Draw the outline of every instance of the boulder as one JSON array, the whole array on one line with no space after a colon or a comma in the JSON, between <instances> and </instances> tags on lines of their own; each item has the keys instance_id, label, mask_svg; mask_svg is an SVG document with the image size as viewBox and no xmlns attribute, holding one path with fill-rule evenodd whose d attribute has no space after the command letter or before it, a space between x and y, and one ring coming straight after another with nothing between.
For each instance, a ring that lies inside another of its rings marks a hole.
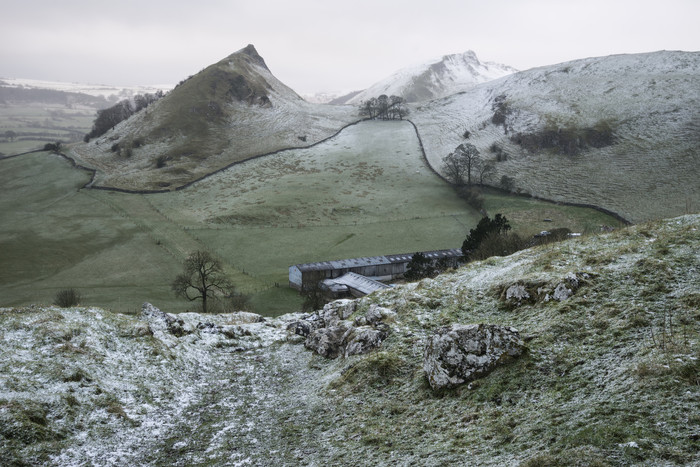
<instances>
[{"instance_id":1,"label":"boulder","mask_svg":"<svg viewBox=\"0 0 700 467\"><path fill-rule=\"evenodd\" d=\"M347 319L356 309L356 303L354 300L346 299L340 299L326 304L322 310L318 312L319 315L324 322L326 326L333 326L339 321Z\"/></svg>"},{"instance_id":2,"label":"boulder","mask_svg":"<svg viewBox=\"0 0 700 467\"><path fill-rule=\"evenodd\" d=\"M575 273L571 272L566 275L564 279L558 283L551 295L547 294L544 301L556 300L559 301L563 301L568 299L591 277L588 273Z\"/></svg>"},{"instance_id":3,"label":"boulder","mask_svg":"<svg viewBox=\"0 0 700 467\"><path fill-rule=\"evenodd\" d=\"M517 302L518 306L522 301L529 299L530 295L527 290L525 286L521 284L514 284L509 287L506 291L506 301L512 301Z\"/></svg>"},{"instance_id":4,"label":"boulder","mask_svg":"<svg viewBox=\"0 0 700 467\"><path fill-rule=\"evenodd\" d=\"M364 326L359 328L353 328L351 334L345 336L345 342L344 356L347 357L353 355L363 354L381 346L382 342L388 336L388 332L382 329L378 329L368 326Z\"/></svg>"},{"instance_id":5,"label":"boulder","mask_svg":"<svg viewBox=\"0 0 700 467\"><path fill-rule=\"evenodd\" d=\"M395 312L389 309L372 304L369 308L365 314L365 319L368 324L375 325L381 322L388 320L392 320L396 316Z\"/></svg>"},{"instance_id":6,"label":"boulder","mask_svg":"<svg viewBox=\"0 0 700 467\"><path fill-rule=\"evenodd\" d=\"M287 331L306 338L304 342L305 347L327 358L345 357L365 353L380 346L389 334L389 328L385 321L391 320L397 314L391 310L372 304L364 315L357 317L353 323L347 319L357 310L357 300L337 300L326 305L320 310L287 325Z\"/></svg>"},{"instance_id":7,"label":"boulder","mask_svg":"<svg viewBox=\"0 0 700 467\"><path fill-rule=\"evenodd\" d=\"M335 358L345 353L345 339L348 333L354 329L346 322L341 322L338 325L317 329L309 334L304 344L306 348L310 349L327 358Z\"/></svg>"},{"instance_id":8,"label":"boulder","mask_svg":"<svg viewBox=\"0 0 700 467\"><path fill-rule=\"evenodd\" d=\"M553 300L563 301L569 298L573 293L573 289L567 287L565 283L562 282L557 285L552 295Z\"/></svg>"},{"instance_id":9,"label":"boulder","mask_svg":"<svg viewBox=\"0 0 700 467\"><path fill-rule=\"evenodd\" d=\"M524 345L518 331L512 327L487 324L478 324L464 325L454 324L440 329L429 339L425 350L423 368L431 387L436 390L454 387L484 376L510 358L519 356L524 351Z\"/></svg>"},{"instance_id":10,"label":"boulder","mask_svg":"<svg viewBox=\"0 0 700 467\"><path fill-rule=\"evenodd\" d=\"M315 323L307 320L300 320L289 323L286 328L289 332L299 336L306 337L313 331L318 328Z\"/></svg>"},{"instance_id":11,"label":"boulder","mask_svg":"<svg viewBox=\"0 0 700 467\"><path fill-rule=\"evenodd\" d=\"M242 324L261 323L267 321L264 317L258 314L250 312L242 311L231 313L230 324Z\"/></svg>"},{"instance_id":12,"label":"boulder","mask_svg":"<svg viewBox=\"0 0 700 467\"><path fill-rule=\"evenodd\" d=\"M192 332L185 329L183 320L161 311L161 310L147 302L142 305L141 318L146 321L151 332L155 335L167 333L179 337Z\"/></svg>"}]
</instances>

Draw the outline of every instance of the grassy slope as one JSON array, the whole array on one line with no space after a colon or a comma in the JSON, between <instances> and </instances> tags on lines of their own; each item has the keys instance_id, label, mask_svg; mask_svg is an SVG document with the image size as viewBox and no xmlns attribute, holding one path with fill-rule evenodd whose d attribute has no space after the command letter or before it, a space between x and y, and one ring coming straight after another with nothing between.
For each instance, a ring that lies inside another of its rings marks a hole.
<instances>
[{"instance_id":1,"label":"grassy slope","mask_svg":"<svg viewBox=\"0 0 700 467\"><path fill-rule=\"evenodd\" d=\"M356 109L348 106L330 106L308 103L274 77L269 70L243 51L239 51L185 80L158 102L117 125L114 129L86 144L77 144L72 147L71 155L98 170L97 184L134 190L173 188L195 180L230 164L285 148L307 146L329 137L345 126L358 120ZM127 158L112 152L111 147L117 143L123 148L132 148L132 155ZM159 167L158 157L166 158L166 164ZM266 103L259 101L264 96L270 100Z\"/></svg>"},{"instance_id":2,"label":"grassy slope","mask_svg":"<svg viewBox=\"0 0 700 467\"><path fill-rule=\"evenodd\" d=\"M653 223L618 232L525 251L508 258L494 258L437 278L378 295L368 299L399 311L398 324L410 328L392 336L381 353L346 363L342 375L331 385L342 393L367 402L354 411L353 422L342 431L361 433L349 449L386 461L390 455L432 465L454 462L466 455L470 465L505 465L529 460L529 465L560 465L691 464L698 461L700 422L695 409L700 401L700 342L698 228L698 216ZM514 326L529 338L527 355L470 386L436 395L427 390L420 366L424 339L434 328L452 323L495 323ZM501 301L503 288L516 283L553 287L570 272L588 272L592 278L571 298L563 302L538 302L513 308ZM367 372L349 371L353 366ZM342 405L349 411L352 401Z\"/></svg>"},{"instance_id":3,"label":"grassy slope","mask_svg":"<svg viewBox=\"0 0 700 467\"><path fill-rule=\"evenodd\" d=\"M699 216L688 216L523 251L507 258L492 258L439 277L362 298L358 315L374 302L397 311L391 334L381 349L367 355L330 361L313 355L294 339L285 341L285 320L244 326L253 336L232 338L199 332L179 338L162 334L150 335L143 320L97 309L22 308L0 310L0 419L0 461L63 465L71 463L217 464L247 462L257 465L593 465L694 465L698 463L700 383L700 298ZM435 328L452 323L488 322L515 326L527 339L528 353L469 386L433 394L421 372L424 341ZM590 278L565 302L536 302L512 308L500 301L502 287L519 282L551 287L571 272L585 272ZM220 325L236 323L232 315L181 315L189 327L205 319Z\"/></svg>"},{"instance_id":4,"label":"grassy slope","mask_svg":"<svg viewBox=\"0 0 700 467\"><path fill-rule=\"evenodd\" d=\"M50 302L59 288L76 287L82 292L83 302L125 311L139 307L145 301L151 301L172 311L184 311L192 306L173 297L169 285L189 251L210 248L222 260L231 279L242 291L253 295L252 305L261 313L271 315L297 310L300 297L286 287L289 265L313 261L457 247L480 216L466 205L423 164L411 125L398 122L372 122L353 126L325 144L246 162L182 191L156 195L134 195L93 190L76 191L88 178L58 158L41 154L3 161L2 182L8 196L2 197L0 234L6 267L1 274L2 305ZM489 213L504 212L517 230L527 234L562 226L583 231L614 222L596 212L494 194L485 197ZM541 222L552 217L553 223Z\"/></svg>"},{"instance_id":5,"label":"grassy slope","mask_svg":"<svg viewBox=\"0 0 700 467\"><path fill-rule=\"evenodd\" d=\"M139 307L142 302L154 297L171 302L168 285L181 259L172 256L132 219L126 218L99 199L101 195L109 199L111 194L77 190L90 178L87 173L73 169L65 160L43 153L39 153L3 161L0 176L3 192L0 202L0 248L3 266L0 272L0 295L4 304L35 303L51 303L58 289L76 287L81 291L84 303L100 303L123 311Z\"/></svg>"},{"instance_id":6,"label":"grassy slope","mask_svg":"<svg viewBox=\"0 0 700 467\"><path fill-rule=\"evenodd\" d=\"M490 149L495 142L509 156L507 161L496 162L496 174L490 182L497 185L503 174L514 178L516 188L536 196L554 200L592 204L608 209L633 222L697 212L700 207L698 132L700 94L698 90L698 71L700 67L700 52L658 52L647 54L623 55L581 60L523 71L505 78L485 83L463 93L417 106L411 117L419 128L429 160L434 167L440 168L443 158L462 142L465 129L472 133L468 142L476 145L484 159L497 159ZM561 128L591 128L602 122L610 124L615 138L614 145L598 148L591 148L573 157L546 150L531 153L509 139L518 133L531 134L548 127ZM505 95L507 131L492 122L494 99Z\"/></svg>"}]
</instances>

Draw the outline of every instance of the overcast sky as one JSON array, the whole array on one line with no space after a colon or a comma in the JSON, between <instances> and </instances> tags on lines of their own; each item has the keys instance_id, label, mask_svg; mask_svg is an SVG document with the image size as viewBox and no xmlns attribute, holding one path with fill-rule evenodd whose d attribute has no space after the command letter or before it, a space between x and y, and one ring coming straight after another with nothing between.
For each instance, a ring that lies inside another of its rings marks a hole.
<instances>
[{"instance_id":1,"label":"overcast sky","mask_svg":"<svg viewBox=\"0 0 700 467\"><path fill-rule=\"evenodd\" d=\"M0 33L0 77L41 79L101 84L174 84L251 43L258 50L275 76L301 94L362 89L404 67L448 54L473 50L481 60L500 62L522 70L586 57L665 50L700 51L700 0L344 0L114 0L3 0Z\"/></svg>"}]
</instances>

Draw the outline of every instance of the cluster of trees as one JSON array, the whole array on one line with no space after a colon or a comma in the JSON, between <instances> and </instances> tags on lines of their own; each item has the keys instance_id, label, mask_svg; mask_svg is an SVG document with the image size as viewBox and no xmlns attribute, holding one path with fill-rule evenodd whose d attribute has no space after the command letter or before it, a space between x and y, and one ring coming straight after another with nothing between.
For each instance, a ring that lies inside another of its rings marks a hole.
<instances>
[{"instance_id":1,"label":"cluster of trees","mask_svg":"<svg viewBox=\"0 0 700 467\"><path fill-rule=\"evenodd\" d=\"M147 107L159 99L163 97L164 93L159 90L153 94L148 93L144 94L138 94L133 97L133 103L130 99L125 99L108 108L97 111L96 118L93 124L92 130L83 138L86 143L91 139L102 135L122 121L125 120L134 114Z\"/></svg>"},{"instance_id":2,"label":"cluster of trees","mask_svg":"<svg viewBox=\"0 0 700 467\"><path fill-rule=\"evenodd\" d=\"M471 229L463 243L462 247L463 261L467 262L486 259L491 256L505 256L511 254L528 246L526 242L517 235L512 233L510 224L506 217L499 213L492 219L487 216L483 217L475 228ZM408 265L404 278L409 281L414 281L429 277L434 277L448 269L448 264L444 261L433 262L422 253L415 253Z\"/></svg>"},{"instance_id":3,"label":"cluster of trees","mask_svg":"<svg viewBox=\"0 0 700 467\"><path fill-rule=\"evenodd\" d=\"M478 185L483 185L484 181L493 175L495 168L493 161L486 161L482 160L480 153L476 147L470 143L462 143L452 152L443 159L443 170L450 182L458 186L468 185L469 186L473 184L473 180L478 180Z\"/></svg>"},{"instance_id":4,"label":"cluster of trees","mask_svg":"<svg viewBox=\"0 0 700 467\"><path fill-rule=\"evenodd\" d=\"M373 119L383 119L385 120L396 119L402 120L409 112L404 99L402 97L393 95L389 96L383 94L378 97L374 97L360 103L360 115Z\"/></svg>"},{"instance_id":5,"label":"cluster of trees","mask_svg":"<svg viewBox=\"0 0 700 467\"><path fill-rule=\"evenodd\" d=\"M450 260L446 258L442 258L435 262L426 256L421 251L413 254L410 262L408 263L406 273L404 274L404 278L409 281L414 281L429 277L431 278L446 271L451 267Z\"/></svg>"},{"instance_id":6,"label":"cluster of trees","mask_svg":"<svg viewBox=\"0 0 700 467\"><path fill-rule=\"evenodd\" d=\"M470 229L470 231L462 246L462 252L466 261L482 260L492 256L507 256L528 246L526 242L516 234L510 232L511 227L506 217L501 214L496 214L493 220L487 216L483 217L474 229Z\"/></svg>"}]
</instances>

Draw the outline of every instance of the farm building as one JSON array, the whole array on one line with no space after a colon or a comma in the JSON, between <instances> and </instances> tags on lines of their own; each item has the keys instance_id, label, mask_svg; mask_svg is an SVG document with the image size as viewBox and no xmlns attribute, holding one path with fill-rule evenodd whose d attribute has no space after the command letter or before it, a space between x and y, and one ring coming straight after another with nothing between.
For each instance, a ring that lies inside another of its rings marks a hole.
<instances>
[{"instance_id":1,"label":"farm building","mask_svg":"<svg viewBox=\"0 0 700 467\"><path fill-rule=\"evenodd\" d=\"M318 282L327 279L336 279L350 272L361 275L376 281L389 281L402 277L414 254L391 255L367 257L330 261L294 265L289 267L289 286L301 291L314 281ZM462 256L462 251L457 249L422 252L426 257L436 263L440 260L447 261L447 266L456 266Z\"/></svg>"},{"instance_id":2,"label":"farm building","mask_svg":"<svg viewBox=\"0 0 700 467\"><path fill-rule=\"evenodd\" d=\"M332 295L338 297L340 296L351 295L355 297L361 297L369 294L375 291L390 287L390 286L364 276L351 272L349 272L344 275L334 279L327 279L323 280L322 287L329 291Z\"/></svg>"}]
</instances>

